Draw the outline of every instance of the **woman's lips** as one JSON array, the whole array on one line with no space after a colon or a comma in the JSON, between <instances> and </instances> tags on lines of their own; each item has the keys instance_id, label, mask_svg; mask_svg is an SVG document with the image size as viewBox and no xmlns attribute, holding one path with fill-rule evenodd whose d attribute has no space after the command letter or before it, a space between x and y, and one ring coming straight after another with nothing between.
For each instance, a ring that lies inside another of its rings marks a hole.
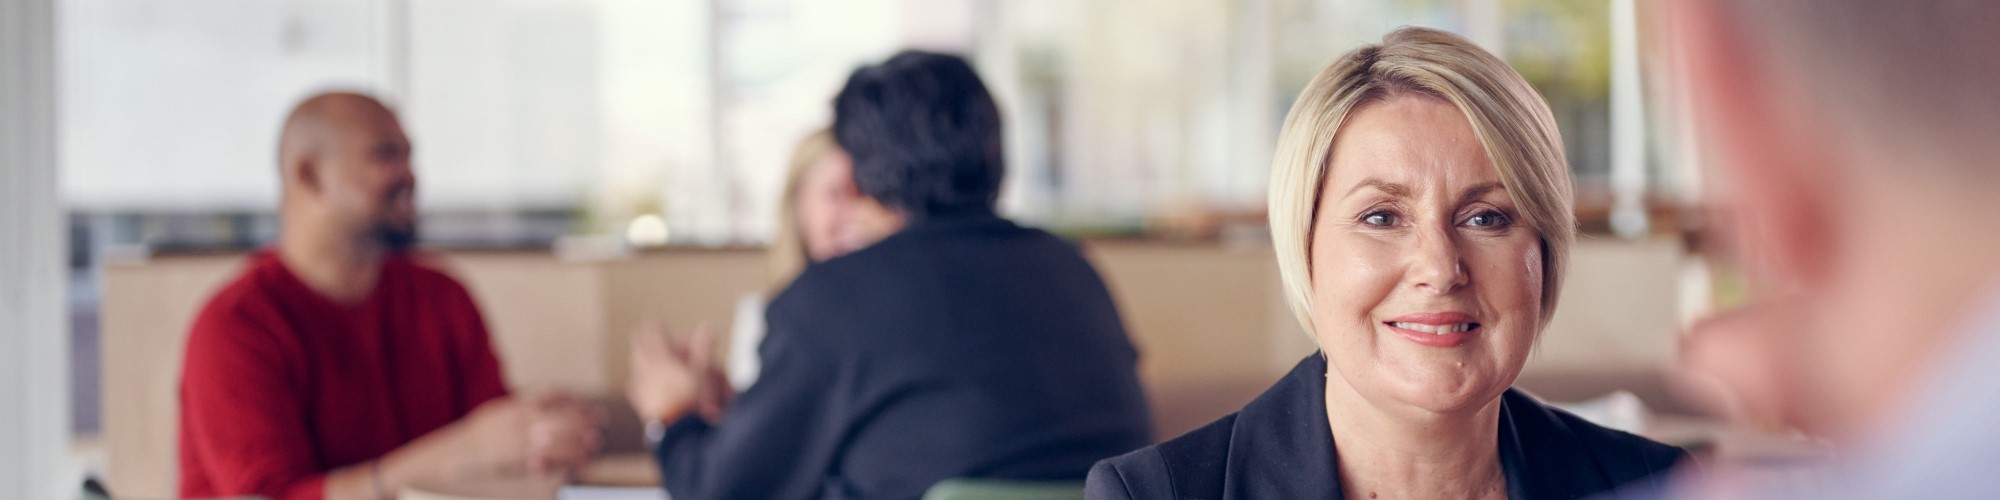
<instances>
[{"instance_id":1,"label":"woman's lips","mask_svg":"<svg viewBox=\"0 0 2000 500\"><path fill-rule=\"evenodd\" d=\"M1382 323L1403 338L1417 344L1432 347L1454 347L1465 343L1480 332L1481 325L1468 314L1460 313L1417 313L1396 318Z\"/></svg>"},{"instance_id":2,"label":"woman's lips","mask_svg":"<svg viewBox=\"0 0 2000 500\"><path fill-rule=\"evenodd\" d=\"M1428 332L1440 335L1451 333L1468 331L1478 326L1477 323L1459 323L1440 325L1432 325L1419 323L1399 322L1389 322L1390 326L1400 328L1421 332Z\"/></svg>"}]
</instances>

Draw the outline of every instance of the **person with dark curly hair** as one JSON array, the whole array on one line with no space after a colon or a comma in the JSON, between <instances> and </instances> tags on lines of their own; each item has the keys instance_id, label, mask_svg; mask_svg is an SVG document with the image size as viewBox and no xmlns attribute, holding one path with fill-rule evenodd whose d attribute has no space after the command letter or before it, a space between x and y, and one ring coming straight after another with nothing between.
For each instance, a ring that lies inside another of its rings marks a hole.
<instances>
[{"instance_id":1,"label":"person with dark curly hair","mask_svg":"<svg viewBox=\"0 0 2000 500\"><path fill-rule=\"evenodd\" d=\"M644 422L658 423L656 451L665 487L675 499L917 498L947 478L1081 482L1095 461L1142 447L1150 440L1150 418L1136 372L1137 357L1108 291L1095 270L1070 242L997 216L994 207L1004 174L999 111L971 65L956 56L906 51L885 62L855 71L835 100L834 136L851 158L854 186L867 197L855 216L865 225L894 230L880 241L845 255L811 264L769 304L759 379L733 398L700 349L674 349L653 333L642 334L635 350L631 399Z\"/></svg>"}]
</instances>

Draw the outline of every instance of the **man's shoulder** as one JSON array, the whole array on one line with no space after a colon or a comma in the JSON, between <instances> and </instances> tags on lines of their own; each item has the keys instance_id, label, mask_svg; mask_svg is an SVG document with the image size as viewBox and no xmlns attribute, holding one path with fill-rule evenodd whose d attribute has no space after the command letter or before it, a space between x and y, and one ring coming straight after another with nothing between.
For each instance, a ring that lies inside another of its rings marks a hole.
<instances>
[{"instance_id":1,"label":"man's shoulder","mask_svg":"<svg viewBox=\"0 0 2000 500\"><path fill-rule=\"evenodd\" d=\"M1509 390L1503 396L1518 422L1527 423L1528 419L1543 419L1566 431L1585 447L1598 463L1615 476L1614 481L1625 482L1665 472L1689 456L1685 449L1662 443L1631 433L1599 425L1562 409L1547 405L1520 390Z\"/></svg>"},{"instance_id":2,"label":"man's shoulder","mask_svg":"<svg viewBox=\"0 0 2000 500\"><path fill-rule=\"evenodd\" d=\"M283 351L272 351L287 343L283 338L292 335L292 323L286 320L286 311L291 310L284 298L298 293L285 285L282 266L275 259L260 253L248 258L236 275L217 290L198 311L192 323L188 325L184 356L191 360L209 359L233 364L246 355L271 356Z\"/></svg>"},{"instance_id":3,"label":"man's shoulder","mask_svg":"<svg viewBox=\"0 0 2000 500\"><path fill-rule=\"evenodd\" d=\"M1099 461L1089 470L1086 481L1086 498L1094 500L1120 500L1144 498L1174 498L1169 488L1165 494L1159 494L1168 474L1162 457L1157 446L1150 446L1118 456Z\"/></svg>"},{"instance_id":4,"label":"man's shoulder","mask_svg":"<svg viewBox=\"0 0 2000 500\"><path fill-rule=\"evenodd\" d=\"M427 252L413 252L396 255L388 261L386 265L399 266L406 270L408 275L420 289L430 293L441 292L470 296L466 288L455 276L456 272L451 263L441 256Z\"/></svg>"},{"instance_id":5,"label":"man's shoulder","mask_svg":"<svg viewBox=\"0 0 2000 500\"><path fill-rule=\"evenodd\" d=\"M913 291L917 281L912 275L914 264L897 267L875 265L874 260L847 260L843 258L812 265L798 276L766 305L766 321L769 328L782 329L785 325L796 326L810 325L817 338L826 339L877 332L883 325L903 323L906 315L918 311L922 304L912 299L923 295Z\"/></svg>"},{"instance_id":6,"label":"man's shoulder","mask_svg":"<svg viewBox=\"0 0 2000 500\"><path fill-rule=\"evenodd\" d=\"M231 278L212 294L197 313L195 327L198 332L211 323L243 321L248 317L268 314L275 310L275 303L282 292L282 284L279 279L283 266L273 257L261 253L248 256Z\"/></svg>"},{"instance_id":7,"label":"man's shoulder","mask_svg":"<svg viewBox=\"0 0 2000 500\"><path fill-rule=\"evenodd\" d=\"M827 281L841 286L860 279L872 284L896 280L926 282L921 277L935 266L952 266L971 262L990 263L1046 262L1043 258L1054 255L1081 259L1081 253L1076 246L1058 236L1036 228L1017 225L1004 219L994 219L992 223L940 228L927 227L904 230L851 253L810 266L799 278L800 282Z\"/></svg>"},{"instance_id":8,"label":"man's shoulder","mask_svg":"<svg viewBox=\"0 0 2000 500\"><path fill-rule=\"evenodd\" d=\"M925 248L920 244L913 245L907 240L893 237L848 254L807 266L792 282L772 300L770 307L778 311L808 304L825 304L831 301L851 304L887 294L902 294L903 290L920 281L919 276L929 271Z\"/></svg>"}]
</instances>

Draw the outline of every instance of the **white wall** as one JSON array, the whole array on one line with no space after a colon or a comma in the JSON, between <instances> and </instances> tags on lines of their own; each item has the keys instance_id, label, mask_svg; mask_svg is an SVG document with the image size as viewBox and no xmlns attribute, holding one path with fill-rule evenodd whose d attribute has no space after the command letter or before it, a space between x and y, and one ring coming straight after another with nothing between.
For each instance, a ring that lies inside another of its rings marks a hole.
<instances>
[{"instance_id":1,"label":"white wall","mask_svg":"<svg viewBox=\"0 0 2000 500\"><path fill-rule=\"evenodd\" d=\"M61 192L68 207L89 211L192 212L272 209L276 202L275 148L280 121L297 101L320 90L349 89L373 92L398 107L415 147L415 168L423 183L419 201L424 209L463 210L541 208L577 203L600 168L600 137L598 1L556 0L298 0L279 2L264 0L64 0L57 26L62 52L58 65L65 92L59 96L64 166Z\"/></svg>"},{"instance_id":2,"label":"white wall","mask_svg":"<svg viewBox=\"0 0 2000 500\"><path fill-rule=\"evenodd\" d=\"M0 3L0 498L56 499L73 497L78 485L68 450L68 376L64 305L62 214L57 197L54 54L54 9L51 0L10 0Z\"/></svg>"},{"instance_id":3,"label":"white wall","mask_svg":"<svg viewBox=\"0 0 2000 500\"><path fill-rule=\"evenodd\" d=\"M261 0L195 0L171 2L136 0L65 0L56 27L62 49L57 69L64 84L59 104L63 165L62 193L68 206L88 210L258 210L276 206L275 150L278 127L291 105L316 88L343 88L387 92L388 67L379 55L381 2L330 0L272 2Z\"/></svg>"}]
</instances>

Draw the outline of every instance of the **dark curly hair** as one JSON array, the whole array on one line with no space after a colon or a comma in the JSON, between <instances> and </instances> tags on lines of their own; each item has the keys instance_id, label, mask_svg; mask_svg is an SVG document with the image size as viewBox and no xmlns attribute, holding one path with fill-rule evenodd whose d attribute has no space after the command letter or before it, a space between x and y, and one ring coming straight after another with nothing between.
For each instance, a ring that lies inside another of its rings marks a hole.
<instances>
[{"instance_id":1,"label":"dark curly hair","mask_svg":"<svg viewBox=\"0 0 2000 500\"><path fill-rule=\"evenodd\" d=\"M1004 174L999 113L992 97L972 67L960 56L906 50L881 63L856 69L834 101L834 134L839 145L851 156L858 190L915 220L941 213L993 209Z\"/></svg>"}]
</instances>

